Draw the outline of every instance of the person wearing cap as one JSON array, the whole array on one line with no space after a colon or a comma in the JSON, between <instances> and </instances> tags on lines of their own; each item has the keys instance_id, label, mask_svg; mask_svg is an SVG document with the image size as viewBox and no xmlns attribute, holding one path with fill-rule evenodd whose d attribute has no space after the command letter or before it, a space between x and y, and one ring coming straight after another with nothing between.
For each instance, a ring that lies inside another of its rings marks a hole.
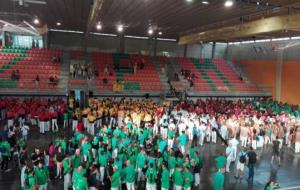
<instances>
[{"instance_id":1,"label":"person wearing cap","mask_svg":"<svg viewBox=\"0 0 300 190\"><path fill-rule=\"evenodd\" d=\"M146 190L156 190L156 181L157 175L156 171L154 167L154 165L151 161L151 163L149 163L149 167L146 172Z\"/></svg>"},{"instance_id":2,"label":"person wearing cap","mask_svg":"<svg viewBox=\"0 0 300 190\"><path fill-rule=\"evenodd\" d=\"M113 169L113 174L110 178L111 182L111 190L119 190L119 189L121 182L121 178L120 171L119 171L117 166L114 166Z\"/></svg>"}]
</instances>

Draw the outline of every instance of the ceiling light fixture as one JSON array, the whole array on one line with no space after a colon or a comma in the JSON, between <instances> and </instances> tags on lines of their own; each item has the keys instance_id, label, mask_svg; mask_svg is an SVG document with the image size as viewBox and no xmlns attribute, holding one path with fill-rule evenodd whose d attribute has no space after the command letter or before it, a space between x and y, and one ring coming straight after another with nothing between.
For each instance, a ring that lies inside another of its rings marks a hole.
<instances>
[{"instance_id":1,"label":"ceiling light fixture","mask_svg":"<svg viewBox=\"0 0 300 190\"><path fill-rule=\"evenodd\" d=\"M124 28L123 29L123 25L118 25L117 30L119 33L123 32Z\"/></svg>"},{"instance_id":2,"label":"ceiling light fixture","mask_svg":"<svg viewBox=\"0 0 300 190\"><path fill-rule=\"evenodd\" d=\"M100 22L98 22L96 26L97 31L98 30L101 30L102 28L102 26Z\"/></svg>"},{"instance_id":3,"label":"ceiling light fixture","mask_svg":"<svg viewBox=\"0 0 300 190\"><path fill-rule=\"evenodd\" d=\"M257 5L260 5L260 2L257 2Z\"/></svg>"},{"instance_id":4,"label":"ceiling light fixture","mask_svg":"<svg viewBox=\"0 0 300 190\"><path fill-rule=\"evenodd\" d=\"M148 34L151 35L153 34L153 29L151 28L148 29Z\"/></svg>"},{"instance_id":5,"label":"ceiling light fixture","mask_svg":"<svg viewBox=\"0 0 300 190\"><path fill-rule=\"evenodd\" d=\"M57 22L56 24L57 26L61 26L61 22Z\"/></svg>"},{"instance_id":6,"label":"ceiling light fixture","mask_svg":"<svg viewBox=\"0 0 300 190\"><path fill-rule=\"evenodd\" d=\"M38 24L40 23L38 18L35 18L33 21L33 23L37 25Z\"/></svg>"},{"instance_id":7,"label":"ceiling light fixture","mask_svg":"<svg viewBox=\"0 0 300 190\"><path fill-rule=\"evenodd\" d=\"M225 7L229 7L233 6L233 1L231 0L226 0L224 4Z\"/></svg>"},{"instance_id":8,"label":"ceiling light fixture","mask_svg":"<svg viewBox=\"0 0 300 190\"><path fill-rule=\"evenodd\" d=\"M161 36L161 35L164 33L160 32L157 34Z\"/></svg>"},{"instance_id":9,"label":"ceiling light fixture","mask_svg":"<svg viewBox=\"0 0 300 190\"><path fill-rule=\"evenodd\" d=\"M209 1L202 1L202 4L208 5L209 3Z\"/></svg>"},{"instance_id":10,"label":"ceiling light fixture","mask_svg":"<svg viewBox=\"0 0 300 190\"><path fill-rule=\"evenodd\" d=\"M186 0L186 2L192 2L194 0Z\"/></svg>"}]
</instances>

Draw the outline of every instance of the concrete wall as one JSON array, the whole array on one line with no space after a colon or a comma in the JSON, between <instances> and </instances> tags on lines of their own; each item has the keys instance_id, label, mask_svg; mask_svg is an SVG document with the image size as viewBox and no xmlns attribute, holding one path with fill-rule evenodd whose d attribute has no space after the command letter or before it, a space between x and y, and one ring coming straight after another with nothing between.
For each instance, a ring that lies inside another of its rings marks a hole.
<instances>
[{"instance_id":1,"label":"concrete wall","mask_svg":"<svg viewBox=\"0 0 300 190\"><path fill-rule=\"evenodd\" d=\"M83 49L84 45L84 34L71 33L57 32L49 32L47 37L48 41L49 47L56 47L69 50ZM87 45L87 50L90 51L116 52L119 51L120 43L120 37L115 37L94 35L90 35ZM153 55L154 47L154 40L144 39L125 38L124 43L126 53L131 53L144 52L148 54ZM158 40L157 45L157 55L167 54L173 57L184 57L184 46L179 46L177 42L167 41L162 41ZM207 58L211 58L212 48L212 42L207 44L196 44L188 45L187 52L187 57L192 57L197 58L202 57ZM217 44L216 49L215 57L223 57L226 46Z\"/></svg>"},{"instance_id":2,"label":"concrete wall","mask_svg":"<svg viewBox=\"0 0 300 190\"><path fill-rule=\"evenodd\" d=\"M300 76L299 74L300 70L300 40L290 40L286 41L270 42L260 43L244 44L234 45L230 45L228 49L228 53L227 60L235 60L238 65L242 68L251 81L256 83L261 84L267 87L272 91L273 97L275 97L276 82L276 67L278 48L284 48L283 61L282 71L281 90L281 102L287 102L293 104L300 104L300 84L299 86ZM255 48L259 50L257 52Z\"/></svg>"}]
</instances>

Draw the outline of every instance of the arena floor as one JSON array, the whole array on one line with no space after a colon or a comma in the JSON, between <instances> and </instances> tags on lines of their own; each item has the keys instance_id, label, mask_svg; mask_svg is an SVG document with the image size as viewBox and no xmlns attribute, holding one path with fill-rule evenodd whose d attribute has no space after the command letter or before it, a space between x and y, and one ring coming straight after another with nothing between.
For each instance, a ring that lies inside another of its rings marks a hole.
<instances>
[{"instance_id":1,"label":"arena floor","mask_svg":"<svg viewBox=\"0 0 300 190\"><path fill-rule=\"evenodd\" d=\"M299 186L299 188L292 188L295 189L300 189L300 154L294 155L291 149L284 147L281 155L282 163L280 167L276 164L272 165L270 164L272 149L271 145L269 147L262 150L258 150L257 153L260 157L260 158L256 166L254 179L253 183L248 183L246 179L248 171L245 166L245 179L240 182L235 180L234 175L235 167L232 163L231 169L232 173L227 173L225 177L225 190L239 190L243 189L252 190L262 190L268 180L272 177L272 179L276 178L282 188L293 187ZM204 190L212 189L212 177L215 170L215 164L213 160L217 149L226 149L221 145L209 144L205 144L205 146L201 148L203 155L203 168L201 172L201 185L199 189ZM16 168L8 172L0 172L0 190L16 190L21 189L20 184L20 171ZM30 154L35 146L47 147L51 139L55 139L55 135L51 133L44 135L39 135L37 128L30 130L28 145ZM48 185L50 189L60 190L63 189L63 181L58 180Z\"/></svg>"}]
</instances>

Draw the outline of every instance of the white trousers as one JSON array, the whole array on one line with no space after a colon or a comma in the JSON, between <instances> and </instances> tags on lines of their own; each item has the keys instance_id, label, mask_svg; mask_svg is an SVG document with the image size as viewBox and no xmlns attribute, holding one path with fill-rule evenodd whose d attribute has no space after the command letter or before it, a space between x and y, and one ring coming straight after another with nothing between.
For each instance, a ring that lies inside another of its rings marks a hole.
<instances>
[{"instance_id":1,"label":"white trousers","mask_svg":"<svg viewBox=\"0 0 300 190\"><path fill-rule=\"evenodd\" d=\"M55 118L56 119L52 119L52 130L53 132L58 131L57 119Z\"/></svg>"},{"instance_id":2,"label":"white trousers","mask_svg":"<svg viewBox=\"0 0 300 190\"><path fill-rule=\"evenodd\" d=\"M45 132L45 122L43 121L39 121L39 123L40 133L44 134Z\"/></svg>"},{"instance_id":3,"label":"white trousers","mask_svg":"<svg viewBox=\"0 0 300 190\"><path fill-rule=\"evenodd\" d=\"M300 142L295 142L295 153L300 153Z\"/></svg>"},{"instance_id":4,"label":"white trousers","mask_svg":"<svg viewBox=\"0 0 300 190\"><path fill-rule=\"evenodd\" d=\"M127 190L135 190L134 182L132 183L126 183Z\"/></svg>"}]
</instances>

